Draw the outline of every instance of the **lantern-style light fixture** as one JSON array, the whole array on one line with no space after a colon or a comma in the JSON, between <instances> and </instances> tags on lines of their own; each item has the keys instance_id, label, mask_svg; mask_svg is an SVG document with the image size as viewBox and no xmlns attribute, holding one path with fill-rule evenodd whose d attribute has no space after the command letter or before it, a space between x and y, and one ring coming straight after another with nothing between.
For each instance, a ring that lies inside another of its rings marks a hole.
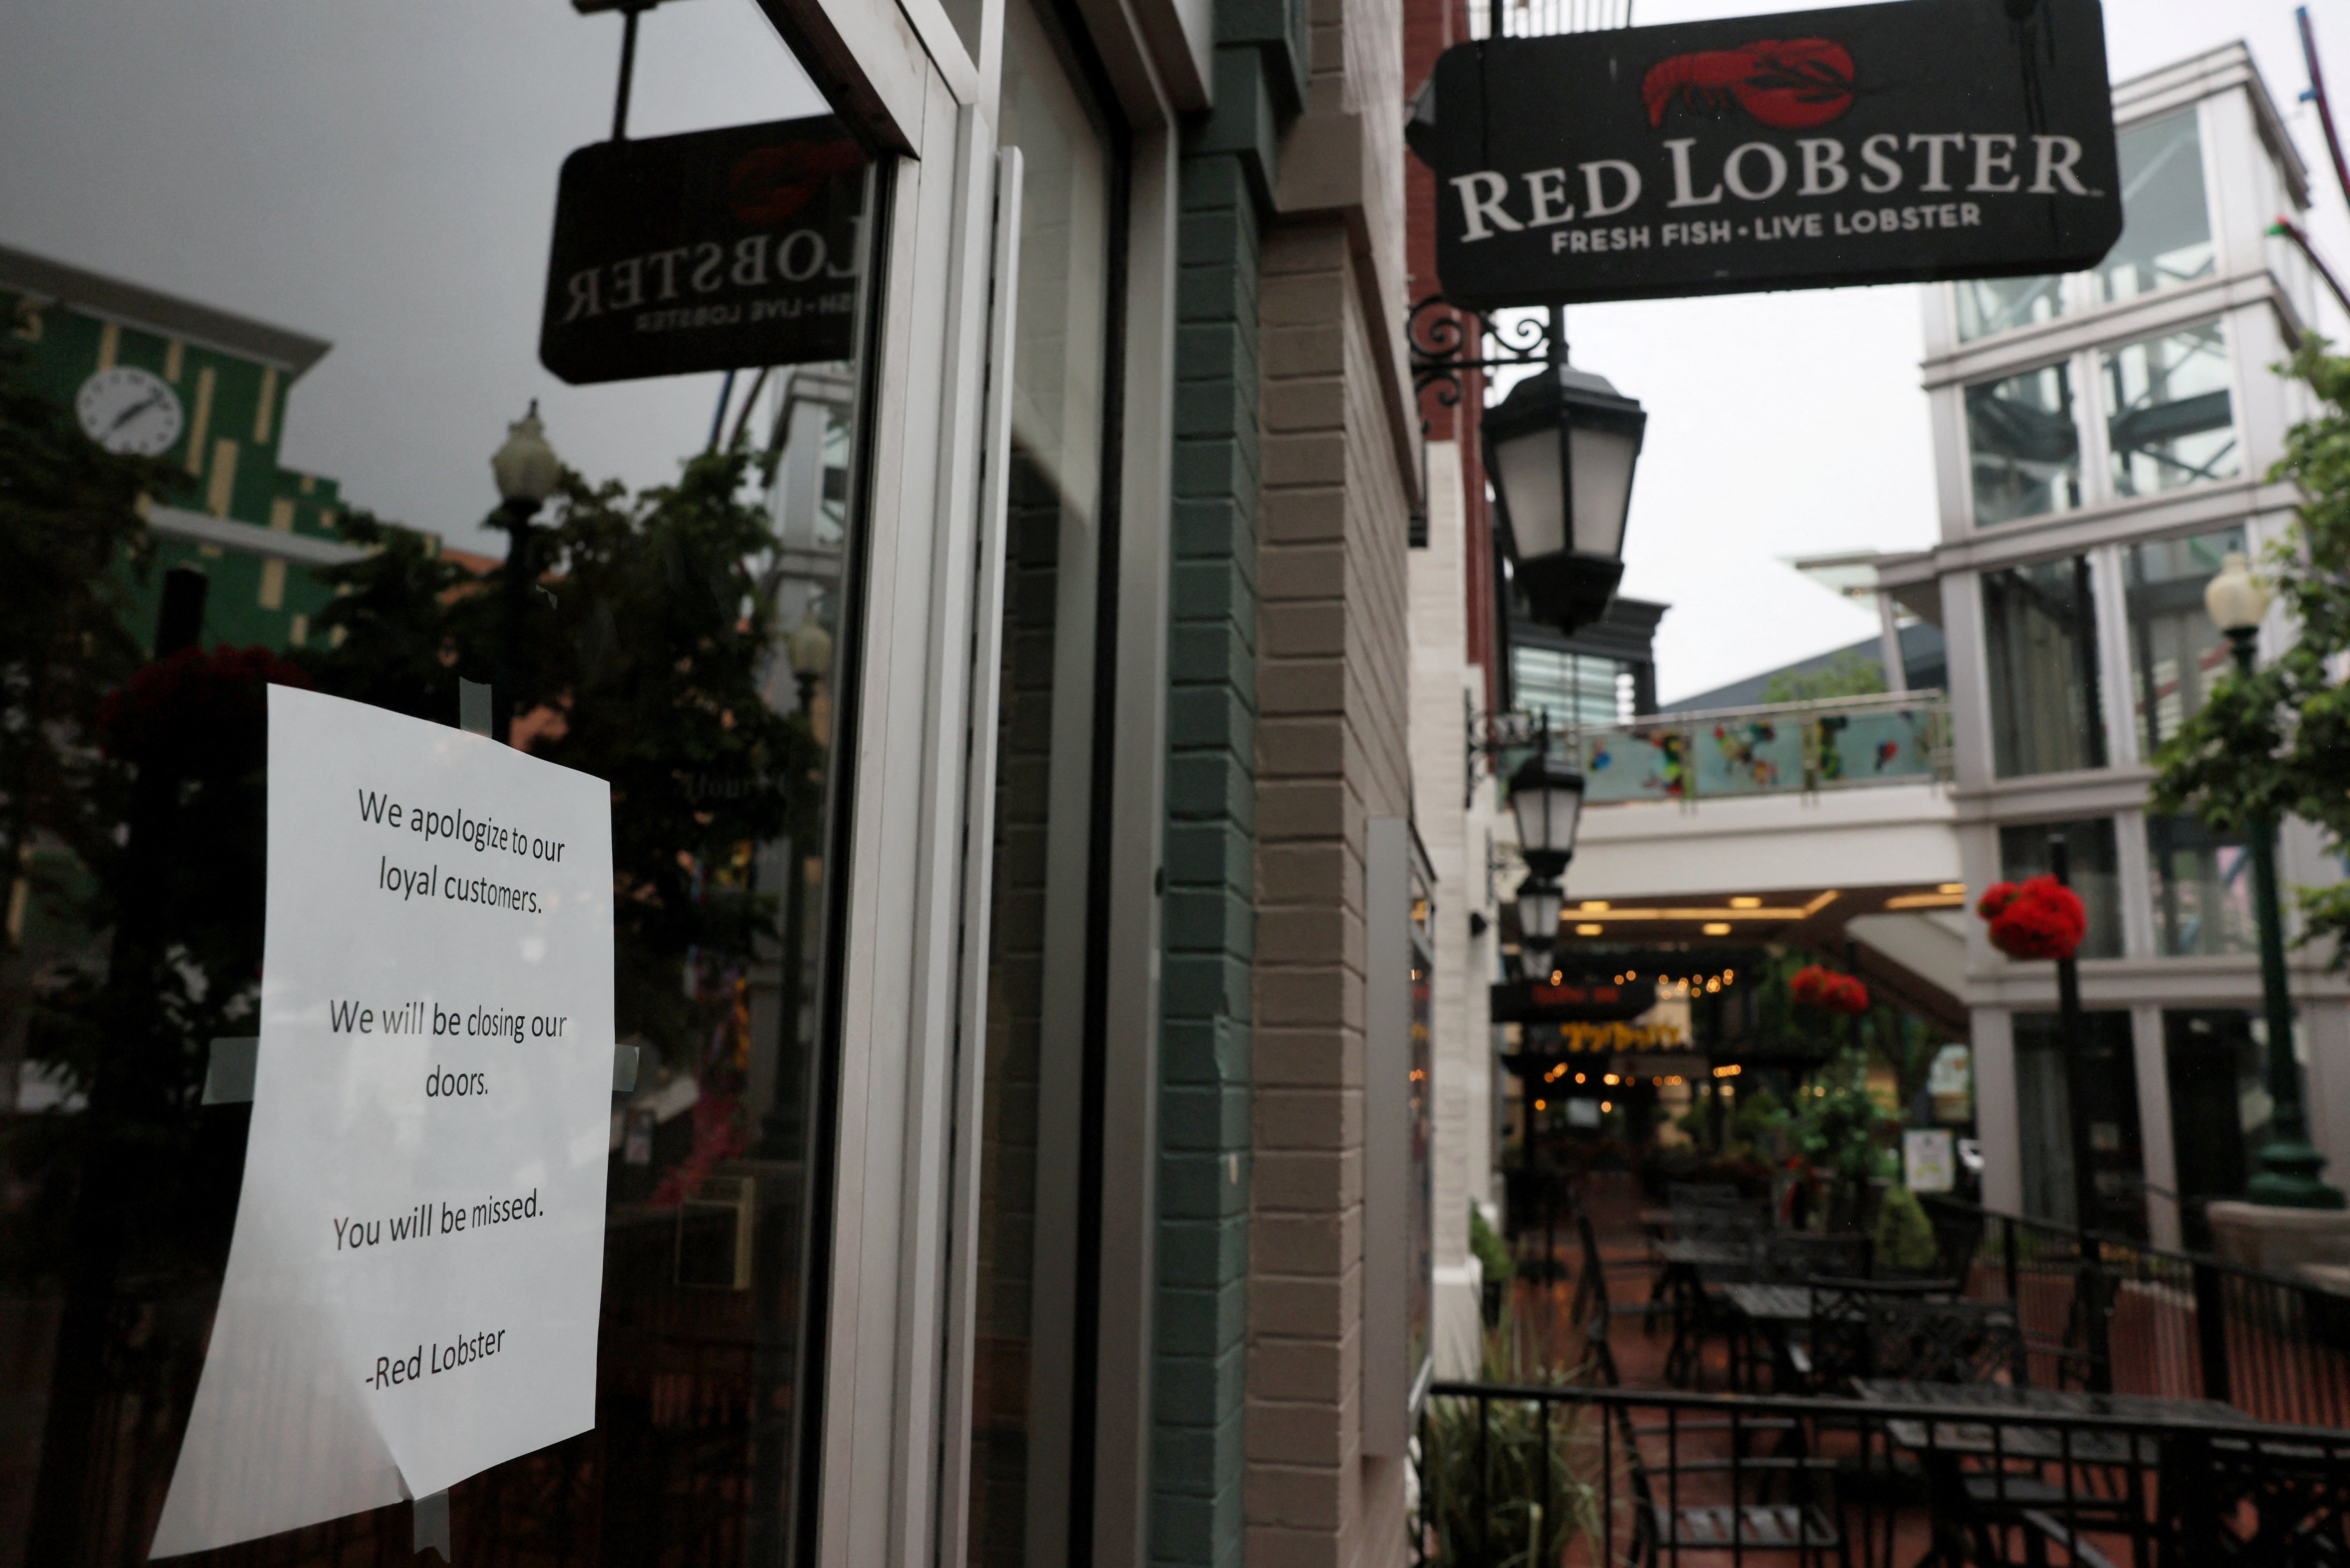
<instances>
[{"instance_id":1,"label":"lantern-style light fixture","mask_svg":"<svg viewBox=\"0 0 2350 1568\"><path fill-rule=\"evenodd\" d=\"M2223 556L2221 570L2206 587L2204 598L2208 613L2218 629L2231 634L2254 632L2265 616L2271 598L2270 591L2250 571L2247 555L2231 551Z\"/></svg>"},{"instance_id":2,"label":"lantern-style light fixture","mask_svg":"<svg viewBox=\"0 0 2350 1568\"><path fill-rule=\"evenodd\" d=\"M798 689L801 711L807 711L812 706L815 684L830 671L834 639L817 618L815 605L812 599L798 624L785 637L786 657Z\"/></svg>"},{"instance_id":3,"label":"lantern-style light fixture","mask_svg":"<svg viewBox=\"0 0 2350 1568\"><path fill-rule=\"evenodd\" d=\"M1574 850L1585 792L1585 779L1565 757L1551 753L1546 734L1540 748L1513 772L1509 782L1509 803L1517 826L1521 855L1537 877L1555 878L1563 874Z\"/></svg>"},{"instance_id":4,"label":"lantern-style light fixture","mask_svg":"<svg viewBox=\"0 0 2350 1568\"><path fill-rule=\"evenodd\" d=\"M1570 632L1600 618L1622 576L1622 545L1634 472L1645 431L1646 411L1597 374L1554 362L1526 377L1482 418L1486 463L1499 502L1514 582L1526 597L1534 620Z\"/></svg>"},{"instance_id":5,"label":"lantern-style light fixture","mask_svg":"<svg viewBox=\"0 0 2350 1568\"><path fill-rule=\"evenodd\" d=\"M1522 952L1530 954L1537 950L1544 956L1538 961L1529 955L1523 967L1529 978L1547 978L1551 968L1547 956L1555 941L1564 906L1564 888L1555 878L1537 872L1522 882L1515 894Z\"/></svg>"},{"instance_id":6,"label":"lantern-style light fixture","mask_svg":"<svg viewBox=\"0 0 2350 1568\"><path fill-rule=\"evenodd\" d=\"M533 399L524 418L510 424L508 436L490 459L496 486L506 509L526 518L536 512L555 490L560 479L560 461L546 438Z\"/></svg>"}]
</instances>

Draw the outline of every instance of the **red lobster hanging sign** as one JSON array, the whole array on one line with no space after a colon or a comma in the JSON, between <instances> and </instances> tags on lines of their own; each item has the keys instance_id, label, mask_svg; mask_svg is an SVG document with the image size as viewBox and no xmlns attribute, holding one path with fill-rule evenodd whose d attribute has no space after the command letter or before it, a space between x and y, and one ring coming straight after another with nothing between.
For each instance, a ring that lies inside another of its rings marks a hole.
<instances>
[{"instance_id":1,"label":"red lobster hanging sign","mask_svg":"<svg viewBox=\"0 0 2350 1568\"><path fill-rule=\"evenodd\" d=\"M1444 296L1468 309L1895 281L2064 273L2094 265L2119 235L2119 183L2098 0L2028 0L2021 18L1986 0L1900 0L1787 15L1467 43L1447 49L1414 101L1407 139L1437 175L1437 264Z\"/></svg>"}]
</instances>

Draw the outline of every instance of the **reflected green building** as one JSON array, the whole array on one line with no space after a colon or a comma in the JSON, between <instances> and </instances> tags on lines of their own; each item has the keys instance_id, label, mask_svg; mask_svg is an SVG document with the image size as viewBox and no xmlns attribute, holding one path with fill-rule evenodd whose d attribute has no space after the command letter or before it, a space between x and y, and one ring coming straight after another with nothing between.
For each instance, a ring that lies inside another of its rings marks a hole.
<instances>
[{"instance_id":1,"label":"reflected green building","mask_svg":"<svg viewBox=\"0 0 2350 1568\"><path fill-rule=\"evenodd\" d=\"M162 458L189 475L182 491L152 500L147 521L158 545L154 567L140 585L130 628L143 640L152 637L161 574L172 566L192 566L209 577L203 643L286 649L302 646L332 595L314 569L353 558L359 552L336 538L340 491L334 479L287 469L277 456L293 384L331 347L324 340L0 245L0 300L16 347L29 355L32 383L74 409L84 431L112 450Z\"/></svg>"}]
</instances>

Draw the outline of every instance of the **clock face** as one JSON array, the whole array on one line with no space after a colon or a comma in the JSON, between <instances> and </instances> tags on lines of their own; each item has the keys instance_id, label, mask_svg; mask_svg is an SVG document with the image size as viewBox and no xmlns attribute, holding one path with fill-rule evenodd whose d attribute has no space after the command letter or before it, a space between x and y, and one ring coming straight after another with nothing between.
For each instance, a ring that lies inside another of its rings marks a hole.
<instances>
[{"instance_id":1,"label":"clock face","mask_svg":"<svg viewBox=\"0 0 2350 1568\"><path fill-rule=\"evenodd\" d=\"M180 398L165 381L145 369L118 366L95 372L81 386L75 404L85 433L111 452L157 456L169 450L179 438L184 421Z\"/></svg>"}]
</instances>

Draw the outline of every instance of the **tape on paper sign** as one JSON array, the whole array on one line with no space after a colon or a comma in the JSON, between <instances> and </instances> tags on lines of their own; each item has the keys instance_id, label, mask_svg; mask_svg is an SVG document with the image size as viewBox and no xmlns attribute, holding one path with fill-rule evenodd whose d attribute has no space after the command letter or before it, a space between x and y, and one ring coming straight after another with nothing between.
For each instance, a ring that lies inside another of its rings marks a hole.
<instances>
[{"instance_id":1,"label":"tape on paper sign","mask_svg":"<svg viewBox=\"0 0 2350 1568\"><path fill-rule=\"evenodd\" d=\"M593 1427L614 1033L609 788L602 782L462 731L306 691L271 686L264 988L247 1156L226 1276L192 1412L151 1554L159 1557L207 1550L443 1490L469 1475Z\"/></svg>"}]
</instances>

